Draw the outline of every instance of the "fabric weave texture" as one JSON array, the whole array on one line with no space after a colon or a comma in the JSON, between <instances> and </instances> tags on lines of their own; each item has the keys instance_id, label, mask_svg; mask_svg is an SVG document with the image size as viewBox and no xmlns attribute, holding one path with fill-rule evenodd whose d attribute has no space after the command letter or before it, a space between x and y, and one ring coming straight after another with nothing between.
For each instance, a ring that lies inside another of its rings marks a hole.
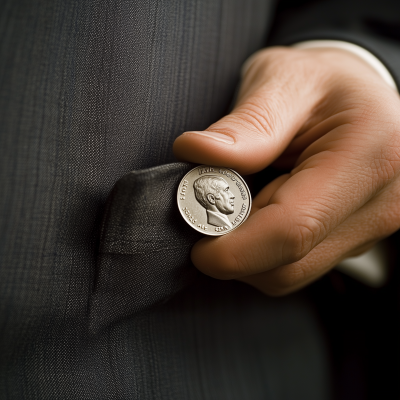
<instances>
[{"instance_id":1,"label":"fabric weave texture","mask_svg":"<svg viewBox=\"0 0 400 400\"><path fill-rule=\"evenodd\" d=\"M176 216L174 187L190 166L175 161L171 149L175 138L186 130L203 130L227 113L239 81L241 65L254 52L269 44L285 44L298 40L330 38L327 27L341 40L352 40L341 27L367 42L372 34L376 53L392 71L398 67L398 49L391 38L383 41L364 23L371 7L354 8L353 18L358 24L339 23L345 14L329 1L284 1L254 0L85 0L4 0L0 2L0 319L0 397L6 399L92 399L257 400L328 399L330 395L328 359L323 335L312 305L300 294L280 300L269 299L242 283L217 281L197 273L190 261L190 248L199 236ZM306 27L293 20L301 5L309 12ZM313 36L313 27L324 30L325 37ZM317 26L315 15L324 16L325 26ZM383 20L388 19L385 6L378 9Z\"/></svg>"}]
</instances>

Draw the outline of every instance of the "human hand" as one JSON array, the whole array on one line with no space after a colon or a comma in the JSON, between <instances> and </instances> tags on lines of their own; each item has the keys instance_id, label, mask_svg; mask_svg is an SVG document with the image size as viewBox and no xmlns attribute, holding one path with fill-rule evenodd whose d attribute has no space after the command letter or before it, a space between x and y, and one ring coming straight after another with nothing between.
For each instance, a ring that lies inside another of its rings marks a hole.
<instances>
[{"instance_id":1,"label":"human hand","mask_svg":"<svg viewBox=\"0 0 400 400\"><path fill-rule=\"evenodd\" d=\"M291 168L291 173L283 175L267 185L254 199L250 217L238 228L227 235L216 238L203 238L192 248L192 259L195 266L206 274L219 279L237 279L248 283L269 295L282 295L298 289L318 278L345 258L361 254L400 227L400 98L369 65L347 51L332 49L313 49L269 48L253 55L242 82L236 106L232 112L202 132L187 132L177 138L174 144L174 152L178 159L204 164L229 167L242 174L250 174L261 170L272 163Z\"/></svg>"}]
</instances>

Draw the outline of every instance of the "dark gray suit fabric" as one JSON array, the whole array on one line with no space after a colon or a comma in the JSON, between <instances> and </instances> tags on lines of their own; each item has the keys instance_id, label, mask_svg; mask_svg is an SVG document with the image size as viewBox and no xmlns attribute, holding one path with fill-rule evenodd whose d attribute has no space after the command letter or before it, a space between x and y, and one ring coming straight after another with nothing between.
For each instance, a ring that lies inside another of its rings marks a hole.
<instances>
[{"instance_id":1,"label":"dark gray suit fabric","mask_svg":"<svg viewBox=\"0 0 400 400\"><path fill-rule=\"evenodd\" d=\"M172 186L159 189L165 182L175 182L185 166L161 166L173 161L171 146L176 136L187 129L203 129L226 112L239 77L240 66L247 57L264 44L269 21L271 3L257 0L235 1L36 1L10 0L1 2L0 97L0 185L0 287L0 397L7 399L303 399L323 399L327 397L326 364L323 342L311 308L300 296L272 302L239 282L218 282L199 275L195 282L164 304L179 289L188 284L196 273L189 261L189 243L196 240L180 222L168 220L173 205ZM135 231L136 248L124 241L130 251L113 248L106 232L99 248L102 217L108 195L116 181L132 170L138 171L133 180L125 179L140 214L130 213L143 233ZM145 193L159 194L157 206ZM153 207L144 219L145 206Z\"/></svg>"}]
</instances>

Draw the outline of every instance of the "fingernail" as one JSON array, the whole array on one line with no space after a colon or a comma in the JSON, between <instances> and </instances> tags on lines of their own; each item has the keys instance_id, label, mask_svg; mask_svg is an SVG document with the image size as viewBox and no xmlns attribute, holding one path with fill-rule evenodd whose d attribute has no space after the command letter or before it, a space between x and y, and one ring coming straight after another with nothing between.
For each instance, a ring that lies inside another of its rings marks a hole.
<instances>
[{"instance_id":1,"label":"fingernail","mask_svg":"<svg viewBox=\"0 0 400 400\"><path fill-rule=\"evenodd\" d=\"M185 132L184 135L189 134L193 134L213 139L217 141L229 144L234 144L235 142L233 138L227 135L218 132L204 131L188 131L190 132Z\"/></svg>"}]
</instances>

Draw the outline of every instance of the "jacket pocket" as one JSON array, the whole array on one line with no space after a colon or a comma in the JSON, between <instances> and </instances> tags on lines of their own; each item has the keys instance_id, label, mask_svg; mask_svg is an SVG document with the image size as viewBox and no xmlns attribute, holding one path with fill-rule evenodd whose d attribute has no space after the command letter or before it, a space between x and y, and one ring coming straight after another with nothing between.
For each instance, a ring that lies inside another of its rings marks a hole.
<instances>
[{"instance_id":1,"label":"jacket pocket","mask_svg":"<svg viewBox=\"0 0 400 400\"><path fill-rule=\"evenodd\" d=\"M195 242L201 238L201 234L190 228L182 218L177 207L176 194L180 180L194 166L186 163L174 163L144 170L131 172L120 179L115 185L108 198L103 221L94 289L90 299L89 318L90 332L96 333L107 325L145 310L156 304L166 301L179 291L194 281L197 271L190 261L190 249Z\"/></svg>"}]
</instances>

